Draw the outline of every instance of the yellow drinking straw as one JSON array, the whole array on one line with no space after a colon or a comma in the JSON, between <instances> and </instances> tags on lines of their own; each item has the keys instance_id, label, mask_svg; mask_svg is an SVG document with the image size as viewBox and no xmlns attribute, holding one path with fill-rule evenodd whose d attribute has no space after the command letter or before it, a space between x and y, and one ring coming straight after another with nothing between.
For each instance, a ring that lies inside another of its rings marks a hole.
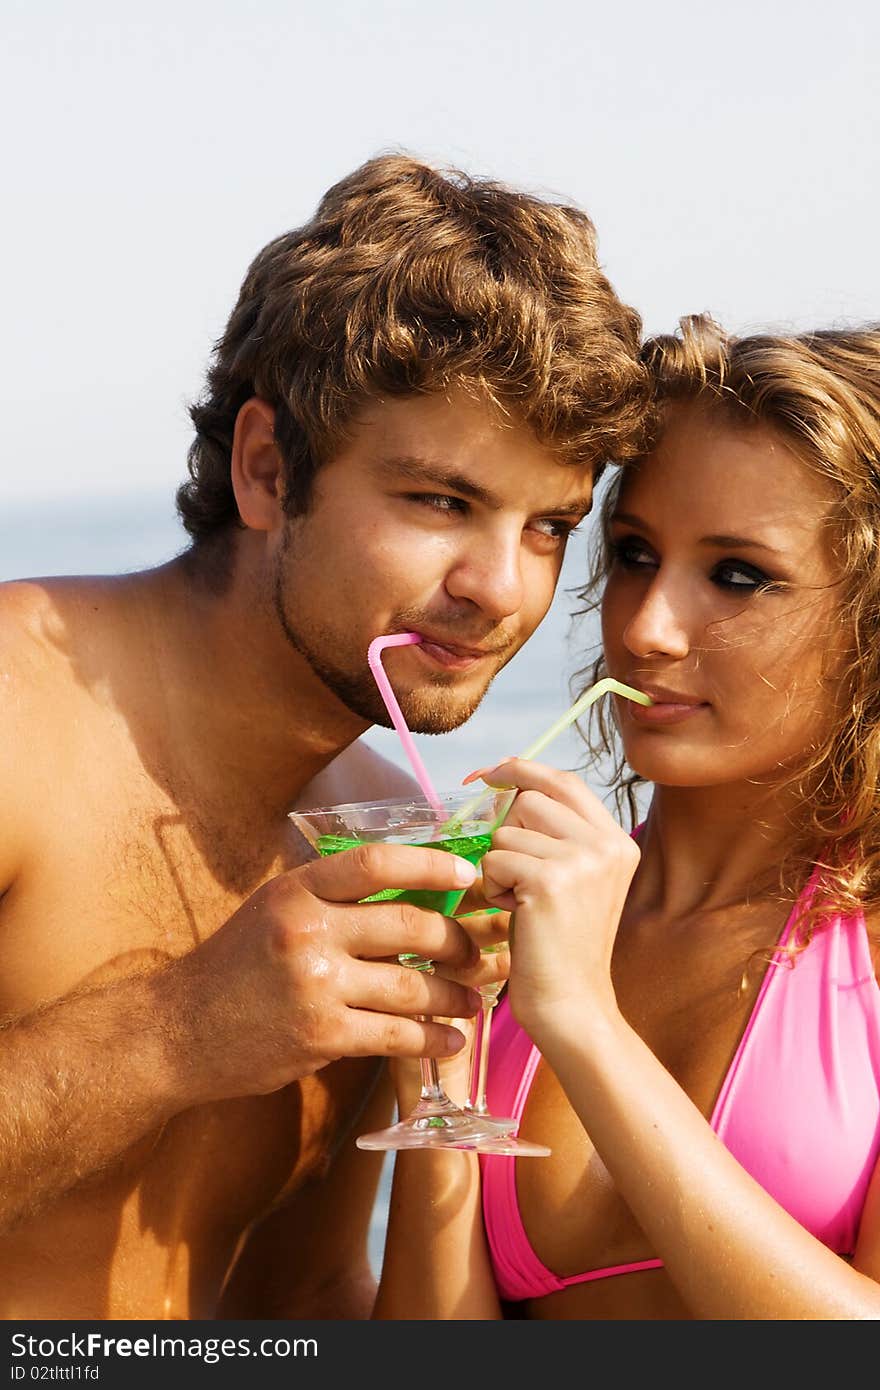
<instances>
[{"instance_id":1,"label":"yellow drinking straw","mask_svg":"<svg viewBox=\"0 0 880 1390\"><path fill-rule=\"evenodd\" d=\"M522 759L531 759L539 753L561 732L576 720L597 699L606 693L614 693L645 706L653 704L651 697L610 677L605 677L590 688L528 748L519 755Z\"/></svg>"},{"instance_id":2,"label":"yellow drinking straw","mask_svg":"<svg viewBox=\"0 0 880 1390\"><path fill-rule=\"evenodd\" d=\"M614 693L645 706L653 704L651 697L610 677L605 677L584 692L565 713L558 718L543 734L518 756L523 759L532 759L538 754L560 733L575 721L589 706L606 693ZM485 797L485 790L471 802L459 809L458 813L442 827L442 834L447 835L454 833L457 826L465 821Z\"/></svg>"}]
</instances>

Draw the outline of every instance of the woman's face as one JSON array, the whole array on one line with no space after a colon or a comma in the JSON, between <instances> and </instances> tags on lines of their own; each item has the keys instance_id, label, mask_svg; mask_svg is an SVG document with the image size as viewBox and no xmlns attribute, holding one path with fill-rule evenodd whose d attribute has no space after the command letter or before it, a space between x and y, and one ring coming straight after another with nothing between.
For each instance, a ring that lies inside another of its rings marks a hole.
<instances>
[{"instance_id":1,"label":"woman's face","mask_svg":"<svg viewBox=\"0 0 880 1390\"><path fill-rule=\"evenodd\" d=\"M611 525L613 562L601 606L604 644L609 674L654 696L650 709L618 699L617 712L628 764L643 777L660 785L707 786L751 779L764 785L784 768L794 765L825 731L832 717L845 636L839 617L837 575L823 525L835 498L831 487L790 452L780 436L762 426L740 428L691 405L673 407L660 446L640 467L626 471Z\"/></svg>"}]
</instances>

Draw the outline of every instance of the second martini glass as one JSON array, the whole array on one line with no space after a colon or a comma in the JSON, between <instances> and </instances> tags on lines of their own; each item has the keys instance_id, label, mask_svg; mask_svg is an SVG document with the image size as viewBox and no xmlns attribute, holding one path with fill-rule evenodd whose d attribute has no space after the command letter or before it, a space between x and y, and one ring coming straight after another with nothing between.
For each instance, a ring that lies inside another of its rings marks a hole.
<instances>
[{"instance_id":1,"label":"second martini glass","mask_svg":"<svg viewBox=\"0 0 880 1390\"><path fill-rule=\"evenodd\" d=\"M482 1006L481 1015L472 1045L468 1098L464 1107L468 1113L494 1129L494 1137L482 1140L476 1146L480 1151L515 1156L537 1156L549 1154L550 1149L516 1137L517 1120L491 1114L487 1094L487 1076L490 1051L489 1044L492 1015L503 987L501 982L481 987ZM652 704L649 696L610 677L605 677L588 689L519 756L523 759L532 759L602 696L611 694L645 705ZM501 944L482 948L488 951L501 949ZM481 911L486 915L497 911L490 907ZM475 773L465 780L470 781L481 774ZM466 805L461 814L465 816L470 808ZM479 916L480 910L464 916Z\"/></svg>"},{"instance_id":2,"label":"second martini glass","mask_svg":"<svg viewBox=\"0 0 880 1390\"><path fill-rule=\"evenodd\" d=\"M390 843L426 847L456 854L476 865L490 846L492 833L502 823L517 793L512 789L488 789L475 799L472 789L460 789L451 793L435 794L430 803L423 797L354 803L290 812L290 818L316 851L326 857L367 843ZM444 1092L435 1058L421 1058L421 1094L413 1113L386 1129L357 1137L357 1146L364 1149L396 1150L413 1148L468 1147L498 1139L498 1130L487 1120L456 1105ZM438 891L386 889L362 901L369 902L394 900L407 902L452 916L464 896L464 890ZM432 962L418 956L400 956L401 962L415 969L433 970Z\"/></svg>"},{"instance_id":3,"label":"second martini glass","mask_svg":"<svg viewBox=\"0 0 880 1390\"><path fill-rule=\"evenodd\" d=\"M481 998L481 1013L473 1036L469 1071L468 1094L462 1109L481 1124L489 1127L492 1134L473 1145L480 1152L515 1157L549 1156L552 1151L548 1146L517 1137L519 1121L511 1117L502 1117L491 1112L488 1101L487 1087L491 1024L494 1010L504 986L504 981L496 981L478 987ZM463 914L461 920L493 915L498 909L489 909ZM481 948L483 954L492 954L506 948L506 941Z\"/></svg>"}]
</instances>

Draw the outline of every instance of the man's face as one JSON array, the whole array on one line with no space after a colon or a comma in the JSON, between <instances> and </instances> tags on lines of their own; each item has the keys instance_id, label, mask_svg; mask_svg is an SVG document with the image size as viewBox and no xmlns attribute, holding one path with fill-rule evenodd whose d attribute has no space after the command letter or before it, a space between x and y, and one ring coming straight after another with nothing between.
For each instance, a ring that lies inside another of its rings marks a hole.
<instances>
[{"instance_id":1,"label":"man's face","mask_svg":"<svg viewBox=\"0 0 880 1390\"><path fill-rule=\"evenodd\" d=\"M457 727L474 713L493 678L530 636L550 606L568 535L590 508L593 476L588 467L561 464L526 428L502 419L492 407L460 391L447 395L377 401L361 414L350 444L317 473L309 513L287 522L275 558L272 600L287 639L347 707L368 722L388 726L390 721L366 661L369 644L378 635L417 630L423 644L386 650L383 663L410 729L435 734Z\"/></svg>"}]
</instances>

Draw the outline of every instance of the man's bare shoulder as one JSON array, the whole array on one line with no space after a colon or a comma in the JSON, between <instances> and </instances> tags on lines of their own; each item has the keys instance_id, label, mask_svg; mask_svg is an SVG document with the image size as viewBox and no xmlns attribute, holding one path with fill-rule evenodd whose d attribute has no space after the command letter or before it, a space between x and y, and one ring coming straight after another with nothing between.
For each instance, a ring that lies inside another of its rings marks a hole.
<instances>
[{"instance_id":1,"label":"man's bare shoulder","mask_svg":"<svg viewBox=\"0 0 880 1390\"><path fill-rule=\"evenodd\" d=\"M93 614L106 604L115 584L125 577L84 577L75 576L19 579L0 582L0 660L7 661L34 659L38 652L48 654L58 650L58 643L81 623L85 624Z\"/></svg>"},{"instance_id":2,"label":"man's bare shoulder","mask_svg":"<svg viewBox=\"0 0 880 1390\"><path fill-rule=\"evenodd\" d=\"M45 701L55 702L64 688L72 689L85 678L89 651L98 644L114 606L114 580L105 577L18 579L0 583L0 709L4 732L8 733L18 718L26 720L43 709Z\"/></svg>"},{"instance_id":3,"label":"man's bare shoulder","mask_svg":"<svg viewBox=\"0 0 880 1390\"><path fill-rule=\"evenodd\" d=\"M418 784L409 773L359 739L347 748L303 788L296 804L303 807L373 799L379 800L395 796L408 796L419 791Z\"/></svg>"},{"instance_id":4,"label":"man's bare shoulder","mask_svg":"<svg viewBox=\"0 0 880 1390\"><path fill-rule=\"evenodd\" d=\"M55 581L40 579L22 579L0 582L0 653L7 656L16 650L20 642L33 640L34 634L38 632L52 605L51 591Z\"/></svg>"},{"instance_id":5,"label":"man's bare shoulder","mask_svg":"<svg viewBox=\"0 0 880 1390\"><path fill-rule=\"evenodd\" d=\"M77 687L76 665L83 632L99 604L104 581L54 578L0 582L0 894L11 884L39 826L39 802L48 772L56 764L74 721L70 714Z\"/></svg>"}]
</instances>

